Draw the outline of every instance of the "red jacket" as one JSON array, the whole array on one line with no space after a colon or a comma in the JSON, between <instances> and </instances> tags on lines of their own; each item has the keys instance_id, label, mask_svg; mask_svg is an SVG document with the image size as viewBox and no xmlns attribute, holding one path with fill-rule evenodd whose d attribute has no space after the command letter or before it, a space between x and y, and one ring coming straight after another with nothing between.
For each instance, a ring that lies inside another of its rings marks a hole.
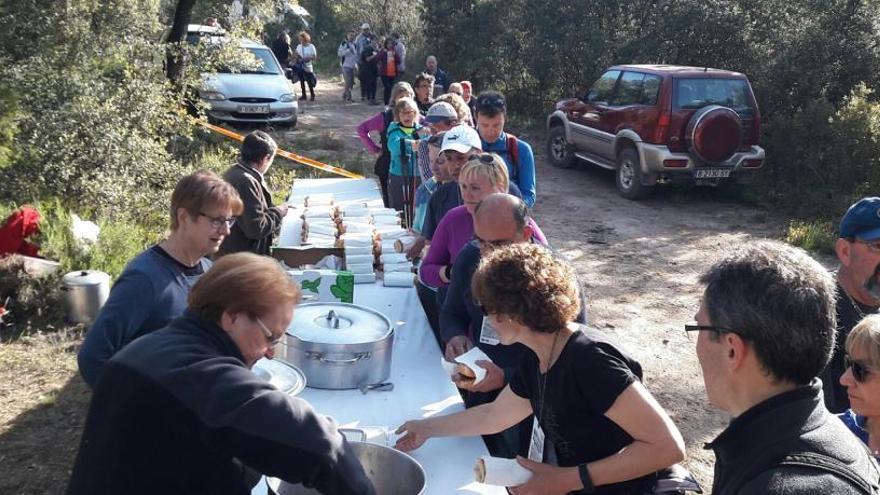
<instances>
[{"instance_id":1,"label":"red jacket","mask_svg":"<svg viewBox=\"0 0 880 495\"><path fill-rule=\"evenodd\" d=\"M39 233L39 226L40 216L36 209L29 205L25 205L14 211L7 219L0 229L0 257L10 254L21 254L34 257L38 256L38 246L26 241L31 236Z\"/></svg>"}]
</instances>

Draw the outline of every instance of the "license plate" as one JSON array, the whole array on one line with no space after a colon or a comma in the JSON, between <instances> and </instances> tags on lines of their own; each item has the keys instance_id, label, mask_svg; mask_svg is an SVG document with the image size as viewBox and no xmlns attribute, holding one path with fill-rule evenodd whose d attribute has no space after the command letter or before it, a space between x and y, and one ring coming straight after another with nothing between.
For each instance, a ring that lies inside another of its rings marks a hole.
<instances>
[{"instance_id":1,"label":"license plate","mask_svg":"<svg viewBox=\"0 0 880 495\"><path fill-rule=\"evenodd\" d=\"M264 114L269 113L269 105L252 105L248 106L238 106L238 113L259 114Z\"/></svg>"},{"instance_id":2,"label":"license plate","mask_svg":"<svg viewBox=\"0 0 880 495\"><path fill-rule=\"evenodd\" d=\"M696 170L694 177L697 179L705 179L724 178L729 178L731 171L730 169L703 169L701 170Z\"/></svg>"}]
</instances>

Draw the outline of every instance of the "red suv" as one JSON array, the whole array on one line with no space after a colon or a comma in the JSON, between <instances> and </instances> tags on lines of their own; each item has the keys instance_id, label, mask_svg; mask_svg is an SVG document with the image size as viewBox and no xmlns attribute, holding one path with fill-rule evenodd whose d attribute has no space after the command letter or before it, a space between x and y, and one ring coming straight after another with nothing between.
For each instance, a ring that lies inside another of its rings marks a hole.
<instances>
[{"instance_id":1,"label":"red suv","mask_svg":"<svg viewBox=\"0 0 880 495\"><path fill-rule=\"evenodd\" d=\"M622 65L609 68L594 84L582 99L568 99L557 103L556 109L548 118L548 154L553 165L568 169L580 158L615 171L617 186L621 195L630 199L642 198L655 184L676 180L693 180L700 185L722 185L748 182L751 173L763 165L764 151L759 145L760 115L749 81L744 74L707 68L659 65Z\"/></svg>"}]
</instances>

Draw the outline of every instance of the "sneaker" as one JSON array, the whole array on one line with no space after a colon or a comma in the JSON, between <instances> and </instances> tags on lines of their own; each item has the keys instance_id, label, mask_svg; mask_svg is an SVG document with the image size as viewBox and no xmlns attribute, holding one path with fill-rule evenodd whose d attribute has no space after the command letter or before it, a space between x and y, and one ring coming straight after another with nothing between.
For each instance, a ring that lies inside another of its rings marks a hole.
<instances>
[{"instance_id":1,"label":"sneaker","mask_svg":"<svg viewBox=\"0 0 880 495\"><path fill-rule=\"evenodd\" d=\"M303 101L307 99L308 98L304 95L300 97L300 98L298 99Z\"/></svg>"}]
</instances>

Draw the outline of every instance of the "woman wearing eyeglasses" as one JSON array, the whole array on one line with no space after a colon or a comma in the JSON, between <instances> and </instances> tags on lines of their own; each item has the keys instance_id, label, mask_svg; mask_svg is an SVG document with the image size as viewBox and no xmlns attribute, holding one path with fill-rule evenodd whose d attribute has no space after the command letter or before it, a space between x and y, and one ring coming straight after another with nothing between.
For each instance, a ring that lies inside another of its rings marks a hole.
<instances>
[{"instance_id":1,"label":"woman wearing eyeglasses","mask_svg":"<svg viewBox=\"0 0 880 495\"><path fill-rule=\"evenodd\" d=\"M87 334L78 355L78 364L81 375L88 385L94 388L106 362L125 346L136 338L165 326L174 318L183 313L191 287L212 264L206 257L216 252L243 208L240 197L233 187L210 171L200 171L180 179L171 196L170 234L167 239L141 253L129 263L114 284L107 300Z\"/></svg>"},{"instance_id":2,"label":"woman wearing eyeglasses","mask_svg":"<svg viewBox=\"0 0 880 495\"><path fill-rule=\"evenodd\" d=\"M877 370L880 363L880 315L872 315L864 318L853 328L846 340L845 346L846 354L846 369L839 382L846 388L851 408L839 416L855 435L867 445L875 457L880 457L880 377Z\"/></svg>"},{"instance_id":3,"label":"woman wearing eyeglasses","mask_svg":"<svg viewBox=\"0 0 880 495\"><path fill-rule=\"evenodd\" d=\"M684 442L672 421L643 385L640 365L605 335L573 322L580 309L580 295L573 268L556 258L546 249L527 242L492 249L481 261L473 277L473 295L479 303L502 345L522 344L528 349L510 382L493 402L473 407L459 413L406 422L396 431L403 434L395 447L407 451L419 448L428 438L496 433L534 415L528 459L518 459L519 463L534 474L527 483L512 489L511 493L556 493L643 494L654 485L654 473L684 459Z\"/></svg>"},{"instance_id":4,"label":"woman wearing eyeglasses","mask_svg":"<svg viewBox=\"0 0 880 495\"><path fill-rule=\"evenodd\" d=\"M454 208L444 215L432 237L429 250L423 261L419 273L421 281L428 286L438 288L438 301L441 305L445 293L444 288L449 284L453 262L463 246L473 238L474 231L473 222L473 213L478 203L492 193L508 193L509 183L506 165L498 155L487 153L472 156L461 170L458 183L463 205ZM546 237L531 217L529 223L533 230L535 239L542 244L547 245Z\"/></svg>"},{"instance_id":5,"label":"woman wearing eyeglasses","mask_svg":"<svg viewBox=\"0 0 880 495\"><path fill-rule=\"evenodd\" d=\"M166 494L195 493L226 495L250 493L262 473L293 483L303 482L325 494L372 495L376 492L333 420L317 413L306 401L287 395L253 373L250 368L261 358L273 358L274 349L293 319L294 308L301 298L298 287L274 259L249 253L238 253L221 258L193 287L185 313L164 328L137 340L109 362L93 396L67 494L123 493Z\"/></svg>"}]
</instances>

